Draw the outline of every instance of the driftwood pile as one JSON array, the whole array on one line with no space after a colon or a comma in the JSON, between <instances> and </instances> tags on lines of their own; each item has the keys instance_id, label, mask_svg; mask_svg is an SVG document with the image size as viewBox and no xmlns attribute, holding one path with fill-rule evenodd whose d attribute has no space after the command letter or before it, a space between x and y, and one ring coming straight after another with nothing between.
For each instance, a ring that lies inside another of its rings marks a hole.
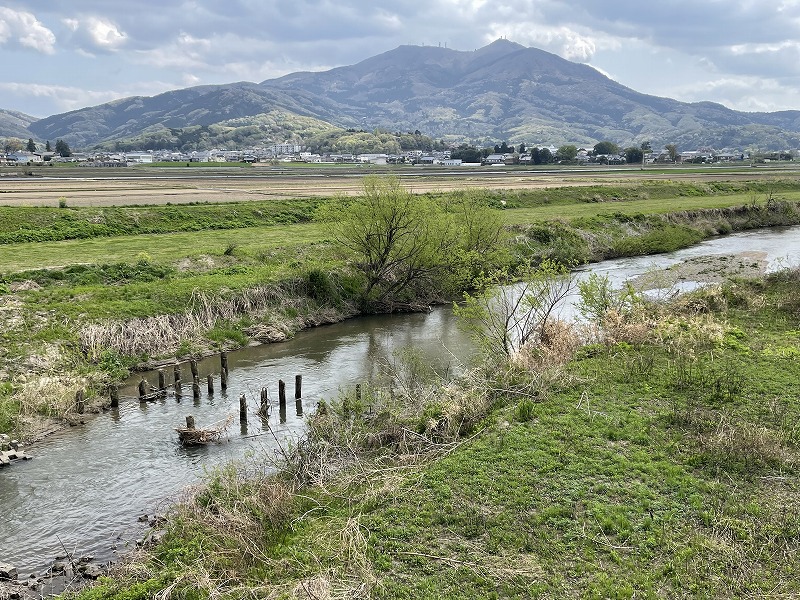
<instances>
[{"instance_id":1,"label":"driftwood pile","mask_svg":"<svg viewBox=\"0 0 800 600\"><path fill-rule=\"evenodd\" d=\"M194 418L191 416L186 416L186 427L178 428L174 428L178 434L179 442L183 445L189 446L206 444L220 442L227 429L233 420L231 415L224 421L216 423L209 427L199 429L195 427Z\"/></svg>"}]
</instances>

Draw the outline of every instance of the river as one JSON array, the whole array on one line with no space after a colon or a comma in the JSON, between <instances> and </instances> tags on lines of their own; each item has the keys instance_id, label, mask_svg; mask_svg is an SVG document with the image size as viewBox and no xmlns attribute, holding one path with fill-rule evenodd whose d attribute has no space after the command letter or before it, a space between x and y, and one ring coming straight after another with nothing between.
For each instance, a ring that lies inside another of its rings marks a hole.
<instances>
[{"instance_id":1,"label":"river","mask_svg":"<svg viewBox=\"0 0 800 600\"><path fill-rule=\"evenodd\" d=\"M226 393L219 391L219 356L198 361L202 396L193 401L191 387L184 385L184 396L178 399L172 394L153 402L139 403L136 386L141 376L133 377L121 390L120 407L85 419L87 423L55 433L27 450L35 458L0 469L0 560L14 564L23 578L29 573L43 573L65 549L78 555L93 555L98 562L113 560L141 537L145 526L138 523L138 516L163 511L186 487L201 481L205 473L230 461L276 453L277 447L302 434L305 418L294 403L294 381L297 374L303 375L303 411L307 416L319 400L380 377L383 370L395 363L399 349L412 348L427 363L442 371L458 372L468 360L473 347L448 307L438 307L429 313L369 316L304 331L288 342L243 349L229 354L229 378ZM581 270L579 277L591 272L606 275L616 285L654 269L662 269L699 256L748 252L762 253L770 270L800 264L800 226L747 232L709 240L690 248L664 255L619 259L593 264ZM182 426L190 413L201 428L234 417L222 444L189 448L179 446L174 428ZM256 415L260 388L267 387L274 408L265 422ZM288 410L283 416L277 409L278 379L287 382ZM244 393L249 402L248 424L239 423L239 397ZM208 374L213 375L216 394L208 395L204 382ZM184 382L190 379L189 364L181 364ZM149 383L156 385L156 373L147 373Z\"/></svg>"}]
</instances>

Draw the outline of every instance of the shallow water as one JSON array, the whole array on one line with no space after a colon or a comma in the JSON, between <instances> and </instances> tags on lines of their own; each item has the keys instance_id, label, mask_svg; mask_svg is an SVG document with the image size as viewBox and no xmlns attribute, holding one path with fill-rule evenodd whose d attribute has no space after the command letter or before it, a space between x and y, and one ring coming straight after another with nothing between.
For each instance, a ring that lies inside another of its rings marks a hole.
<instances>
[{"instance_id":1,"label":"shallow water","mask_svg":"<svg viewBox=\"0 0 800 600\"><path fill-rule=\"evenodd\" d=\"M294 375L303 374L303 412L307 415L320 400L376 378L395 361L397 349L411 348L440 371L458 371L468 359L473 347L465 334L459 330L451 310L443 306L426 314L385 315L365 317L301 332L293 339L283 343L248 348L229 354L229 377L227 393L219 392L219 356L198 362L202 396L196 401L192 399L189 364L181 364L184 396L177 400L173 394L159 401L140 403L137 396L138 375L122 389L119 409L87 418L85 424L54 434L28 450L35 459L0 469L0 561L15 564L22 574L45 571L64 548L79 555L92 554L99 561L111 560L142 534L144 526L138 523L137 516L157 512L189 486L201 480L205 472L231 461L274 454L278 446L303 433L304 416L298 414L294 399ZM662 269L696 256L763 251L771 269L800 264L800 227L753 231L706 241L697 246L666 255L601 261L580 271L604 274L616 285L653 269ZM189 413L201 428L234 417L223 444L186 449L178 444L174 427L182 427ZM263 422L255 413L261 387L268 387L272 405L272 414ZM277 381L282 378L287 384L287 411L283 419L277 408ZM250 404L247 426L239 423L239 395L245 394ZM213 375L216 394L208 395L205 380L208 373ZM156 373L144 374L152 385L158 383ZM166 370L168 383L172 382L172 366Z\"/></svg>"}]
</instances>

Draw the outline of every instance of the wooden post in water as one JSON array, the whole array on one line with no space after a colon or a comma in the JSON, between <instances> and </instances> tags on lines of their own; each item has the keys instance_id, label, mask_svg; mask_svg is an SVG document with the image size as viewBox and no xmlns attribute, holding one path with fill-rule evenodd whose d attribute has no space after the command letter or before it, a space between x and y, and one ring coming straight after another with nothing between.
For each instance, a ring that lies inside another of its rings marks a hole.
<instances>
[{"instance_id":1,"label":"wooden post in water","mask_svg":"<svg viewBox=\"0 0 800 600\"><path fill-rule=\"evenodd\" d=\"M221 370L228 374L228 359L226 351L222 351L220 355L221 365Z\"/></svg>"},{"instance_id":2,"label":"wooden post in water","mask_svg":"<svg viewBox=\"0 0 800 600\"><path fill-rule=\"evenodd\" d=\"M200 398L200 387L199 380L195 379L192 386L193 396L194 400L199 400Z\"/></svg>"},{"instance_id":3,"label":"wooden post in water","mask_svg":"<svg viewBox=\"0 0 800 600\"><path fill-rule=\"evenodd\" d=\"M259 415L263 417L267 417L269 413L269 404L268 391L266 387L261 389L260 396L260 402Z\"/></svg>"},{"instance_id":4,"label":"wooden post in water","mask_svg":"<svg viewBox=\"0 0 800 600\"><path fill-rule=\"evenodd\" d=\"M76 391L75 402L76 406L76 410L78 414L83 414L85 410L84 397L85 399L85 393L83 389L79 389Z\"/></svg>"},{"instance_id":5,"label":"wooden post in water","mask_svg":"<svg viewBox=\"0 0 800 600\"><path fill-rule=\"evenodd\" d=\"M207 378L207 386L209 396L214 394L213 375L208 373Z\"/></svg>"},{"instance_id":6,"label":"wooden post in water","mask_svg":"<svg viewBox=\"0 0 800 600\"><path fill-rule=\"evenodd\" d=\"M181 372L180 367L179 365L175 365L173 370L174 378L174 383L176 387L176 389L180 386L181 378Z\"/></svg>"},{"instance_id":7,"label":"wooden post in water","mask_svg":"<svg viewBox=\"0 0 800 600\"><path fill-rule=\"evenodd\" d=\"M143 377L138 385L138 389L140 401L144 401L146 398L148 385L144 377Z\"/></svg>"},{"instance_id":8,"label":"wooden post in water","mask_svg":"<svg viewBox=\"0 0 800 600\"><path fill-rule=\"evenodd\" d=\"M195 429L195 420L193 416L191 415L187 415L186 418L186 428L189 429Z\"/></svg>"},{"instance_id":9,"label":"wooden post in water","mask_svg":"<svg viewBox=\"0 0 800 600\"><path fill-rule=\"evenodd\" d=\"M190 363L190 369L192 374L193 380L199 379L198 378L198 365L196 360L191 358Z\"/></svg>"},{"instance_id":10,"label":"wooden post in water","mask_svg":"<svg viewBox=\"0 0 800 600\"><path fill-rule=\"evenodd\" d=\"M299 374L295 376L295 399L297 400L302 397L302 375Z\"/></svg>"},{"instance_id":11,"label":"wooden post in water","mask_svg":"<svg viewBox=\"0 0 800 600\"><path fill-rule=\"evenodd\" d=\"M165 373L163 369L158 369L158 388L160 392L165 392L166 388L166 378Z\"/></svg>"},{"instance_id":12,"label":"wooden post in water","mask_svg":"<svg viewBox=\"0 0 800 600\"><path fill-rule=\"evenodd\" d=\"M174 387L174 391L176 399L179 400L182 396L182 384L180 378L175 381Z\"/></svg>"},{"instance_id":13,"label":"wooden post in water","mask_svg":"<svg viewBox=\"0 0 800 600\"><path fill-rule=\"evenodd\" d=\"M117 408L119 405L119 389L117 385L112 385L110 388L110 408Z\"/></svg>"},{"instance_id":14,"label":"wooden post in water","mask_svg":"<svg viewBox=\"0 0 800 600\"><path fill-rule=\"evenodd\" d=\"M297 398L295 402L296 406L296 413L298 417L302 417L303 415L303 408L302 399L298 398Z\"/></svg>"},{"instance_id":15,"label":"wooden post in water","mask_svg":"<svg viewBox=\"0 0 800 600\"><path fill-rule=\"evenodd\" d=\"M222 369L220 375L220 387L223 392L227 389L227 371L224 369Z\"/></svg>"},{"instance_id":16,"label":"wooden post in water","mask_svg":"<svg viewBox=\"0 0 800 600\"><path fill-rule=\"evenodd\" d=\"M279 419L280 423L285 423L287 419L287 413L285 404L279 406Z\"/></svg>"},{"instance_id":17,"label":"wooden post in water","mask_svg":"<svg viewBox=\"0 0 800 600\"><path fill-rule=\"evenodd\" d=\"M285 383L283 380L279 380L279 406L282 411L285 411L286 407L286 396Z\"/></svg>"},{"instance_id":18,"label":"wooden post in water","mask_svg":"<svg viewBox=\"0 0 800 600\"><path fill-rule=\"evenodd\" d=\"M243 392L239 398L240 408L240 421L247 423L247 401L246 396Z\"/></svg>"}]
</instances>

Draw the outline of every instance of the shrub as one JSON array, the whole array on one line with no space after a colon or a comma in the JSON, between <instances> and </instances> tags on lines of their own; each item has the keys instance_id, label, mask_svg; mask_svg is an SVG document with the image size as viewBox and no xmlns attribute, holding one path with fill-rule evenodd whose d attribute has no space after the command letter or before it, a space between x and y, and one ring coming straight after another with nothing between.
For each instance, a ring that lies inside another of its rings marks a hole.
<instances>
[{"instance_id":1,"label":"shrub","mask_svg":"<svg viewBox=\"0 0 800 600\"><path fill-rule=\"evenodd\" d=\"M520 422L528 422L534 419L535 415L535 403L530 398L524 398L517 406L515 410L515 419Z\"/></svg>"},{"instance_id":2,"label":"shrub","mask_svg":"<svg viewBox=\"0 0 800 600\"><path fill-rule=\"evenodd\" d=\"M321 304L336 304L341 300L340 295L329 274L318 268L310 268L305 274L304 278L308 296L312 298Z\"/></svg>"}]
</instances>

